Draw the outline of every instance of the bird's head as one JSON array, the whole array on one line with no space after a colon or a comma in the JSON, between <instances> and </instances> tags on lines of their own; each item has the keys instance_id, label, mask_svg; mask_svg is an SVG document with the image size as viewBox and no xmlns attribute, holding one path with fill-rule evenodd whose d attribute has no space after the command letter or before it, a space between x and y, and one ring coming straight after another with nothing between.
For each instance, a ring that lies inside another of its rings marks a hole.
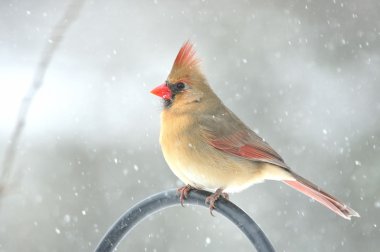
<instances>
[{"instance_id":1,"label":"bird's head","mask_svg":"<svg viewBox=\"0 0 380 252\"><path fill-rule=\"evenodd\" d=\"M164 83L151 90L151 93L163 98L165 108L177 107L177 109L182 108L182 109L189 108L203 100L208 93L212 93L212 92L206 80L199 67L199 59L195 57L195 51L191 42L186 42L181 48L174 62L171 72Z\"/></svg>"}]
</instances>

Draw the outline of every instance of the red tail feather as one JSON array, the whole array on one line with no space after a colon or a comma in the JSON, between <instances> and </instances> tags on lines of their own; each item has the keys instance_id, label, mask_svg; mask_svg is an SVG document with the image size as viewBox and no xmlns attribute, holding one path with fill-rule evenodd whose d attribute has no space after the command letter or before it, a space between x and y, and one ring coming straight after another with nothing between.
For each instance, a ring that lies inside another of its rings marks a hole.
<instances>
[{"instance_id":1,"label":"red tail feather","mask_svg":"<svg viewBox=\"0 0 380 252\"><path fill-rule=\"evenodd\" d=\"M342 217L349 220L353 217L360 217L360 215L355 211L339 201L337 199L318 188L317 186L303 178L292 173L296 180L295 181L291 180L283 180L284 183L293 188L301 192L322 204Z\"/></svg>"}]
</instances>

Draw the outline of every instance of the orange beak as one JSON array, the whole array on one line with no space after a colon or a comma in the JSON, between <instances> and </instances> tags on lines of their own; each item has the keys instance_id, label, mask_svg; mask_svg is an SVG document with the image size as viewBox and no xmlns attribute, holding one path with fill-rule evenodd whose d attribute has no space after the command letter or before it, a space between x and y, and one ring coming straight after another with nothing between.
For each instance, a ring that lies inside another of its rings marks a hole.
<instances>
[{"instance_id":1,"label":"orange beak","mask_svg":"<svg viewBox=\"0 0 380 252\"><path fill-rule=\"evenodd\" d=\"M172 95L171 91L168 87L166 83L164 83L151 90L150 92L153 94L163 98L163 99L170 100Z\"/></svg>"}]
</instances>

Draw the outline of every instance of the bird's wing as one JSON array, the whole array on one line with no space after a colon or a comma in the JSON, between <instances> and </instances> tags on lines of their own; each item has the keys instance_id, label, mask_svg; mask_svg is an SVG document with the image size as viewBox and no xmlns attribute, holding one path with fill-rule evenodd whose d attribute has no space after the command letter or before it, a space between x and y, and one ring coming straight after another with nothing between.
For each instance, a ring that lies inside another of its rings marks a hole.
<instances>
[{"instance_id":1,"label":"bird's wing","mask_svg":"<svg viewBox=\"0 0 380 252\"><path fill-rule=\"evenodd\" d=\"M246 126L231 111L226 108L224 108L216 114L208 115L204 115L199 121L203 136L207 143L219 150L236 156L254 161L265 162L277 165L284 168L288 168L281 156L264 140Z\"/></svg>"}]
</instances>

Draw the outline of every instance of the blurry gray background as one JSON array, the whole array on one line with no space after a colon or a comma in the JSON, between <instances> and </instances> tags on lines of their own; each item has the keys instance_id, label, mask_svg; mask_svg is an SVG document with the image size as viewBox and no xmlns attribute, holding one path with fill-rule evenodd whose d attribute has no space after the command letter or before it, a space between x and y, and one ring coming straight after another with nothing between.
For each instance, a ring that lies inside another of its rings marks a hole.
<instances>
[{"instance_id":1,"label":"blurry gray background","mask_svg":"<svg viewBox=\"0 0 380 252\"><path fill-rule=\"evenodd\" d=\"M165 164L158 142L161 101L148 91L165 80L180 46L189 39L195 43L197 52L202 61L202 67L215 91L236 114L270 143L293 169L351 206L361 214L361 218L347 221L281 183L267 182L231 196L231 200L242 208L259 223L278 251L377 251L380 245L380 82L380 16L380 1L314 1L310 0L266 1L105 1L87 0L78 18L68 30L50 65L43 85L31 106L14 165L16 186L0 199L0 251L91 251L111 225L125 210L151 194L182 185ZM62 17L68 1L29 1L1 0L0 5L0 156L2 160L15 123L21 100L30 84L42 51L56 22ZM151 216L135 229L120 245L120 251L249 251L253 249L243 234L222 216L211 217L205 207L172 208Z\"/></svg>"}]
</instances>

